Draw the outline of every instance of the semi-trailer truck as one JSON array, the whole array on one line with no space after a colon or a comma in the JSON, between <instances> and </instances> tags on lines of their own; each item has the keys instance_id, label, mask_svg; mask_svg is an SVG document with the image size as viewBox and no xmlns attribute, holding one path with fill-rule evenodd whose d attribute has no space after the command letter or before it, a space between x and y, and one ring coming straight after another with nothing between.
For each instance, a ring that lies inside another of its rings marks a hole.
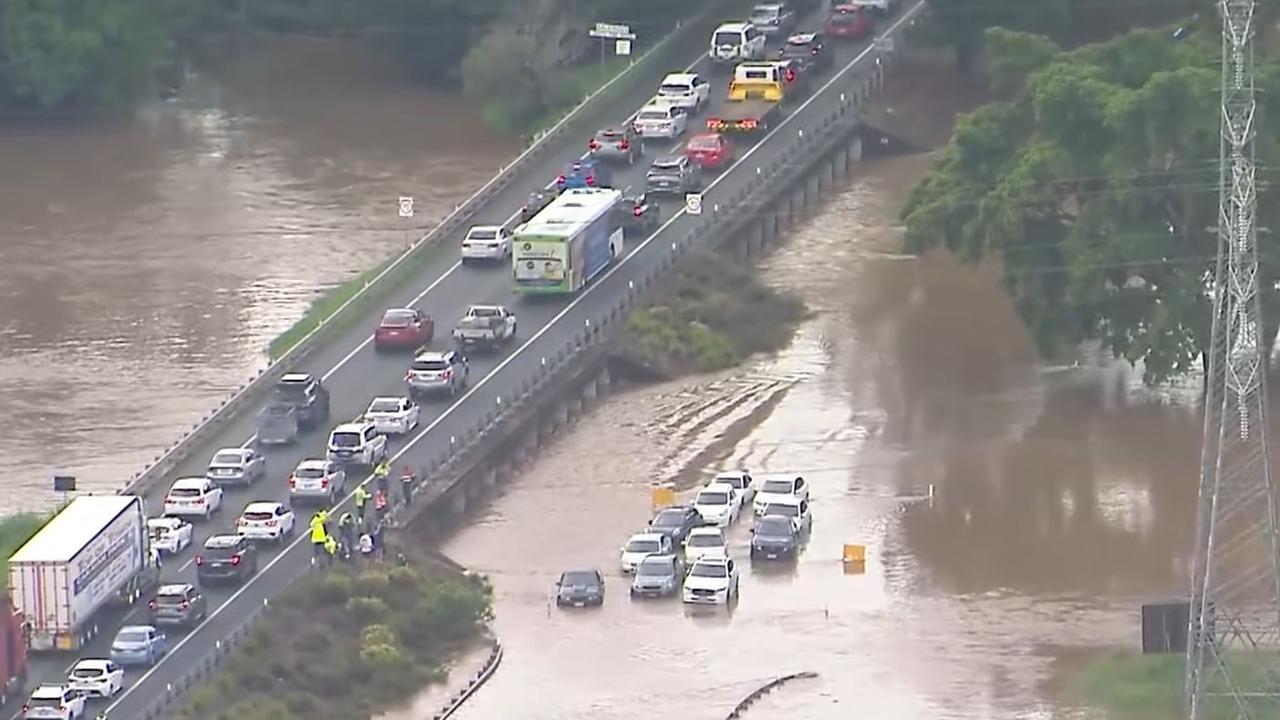
<instances>
[{"instance_id":1,"label":"semi-trailer truck","mask_svg":"<svg viewBox=\"0 0 1280 720\"><path fill-rule=\"evenodd\" d=\"M101 610L116 604L131 604L158 586L159 571L149 554L143 503L137 495L78 496L9 558L9 587L15 609L22 614L26 638L30 651L75 650L93 639L105 623L98 622Z\"/></svg>"}]
</instances>

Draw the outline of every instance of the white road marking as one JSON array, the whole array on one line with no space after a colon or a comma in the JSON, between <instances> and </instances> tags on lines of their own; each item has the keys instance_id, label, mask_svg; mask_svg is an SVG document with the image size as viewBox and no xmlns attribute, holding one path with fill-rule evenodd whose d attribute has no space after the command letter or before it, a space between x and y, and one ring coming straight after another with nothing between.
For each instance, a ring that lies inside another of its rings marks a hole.
<instances>
[{"instance_id":1,"label":"white road marking","mask_svg":"<svg viewBox=\"0 0 1280 720\"><path fill-rule=\"evenodd\" d=\"M410 440L388 461L395 462L516 358L539 339L622 267L637 253L644 249L667 228L686 213L680 209L647 238L608 270L598 281L586 287L567 305L523 344L514 351ZM117 707L130 692L148 679L164 662L193 638L211 621L245 592L260 578L296 547L308 538L301 534L274 557L243 585L168 651L166 658L147 670L106 709L108 714ZM850 69L873 50L875 45L869 45L777 125L708 185L703 192L709 192L788 124ZM877 37L882 37L895 29L905 21L924 0L920 1ZM328 377L360 349L356 349L324 377ZM442 281L445 276L440 277L418 296L421 297ZM335 508L349 501L354 495L354 490L336 504ZM371 474L359 484L364 485L372 479ZM459 267L458 263L449 272Z\"/></svg>"}]
</instances>

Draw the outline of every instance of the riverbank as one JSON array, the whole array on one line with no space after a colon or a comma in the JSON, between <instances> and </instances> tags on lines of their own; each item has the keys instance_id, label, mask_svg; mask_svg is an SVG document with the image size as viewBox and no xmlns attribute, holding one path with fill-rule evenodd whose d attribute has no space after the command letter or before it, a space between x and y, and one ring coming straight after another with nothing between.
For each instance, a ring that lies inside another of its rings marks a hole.
<instances>
[{"instance_id":1,"label":"riverbank","mask_svg":"<svg viewBox=\"0 0 1280 720\"><path fill-rule=\"evenodd\" d=\"M247 720L346 720L369 717L395 706L423 686L443 681L453 660L471 649L491 618L490 589L485 580L449 569L431 560L429 555L406 547L407 563L402 566L389 562L372 566L342 565L330 570L314 572L294 582L270 608L248 637L172 717L183 720L231 717Z\"/></svg>"},{"instance_id":2,"label":"riverbank","mask_svg":"<svg viewBox=\"0 0 1280 720\"><path fill-rule=\"evenodd\" d=\"M0 595L7 590L8 574L8 559L42 527L51 519L52 515L32 513L19 513L0 517Z\"/></svg>"}]
</instances>

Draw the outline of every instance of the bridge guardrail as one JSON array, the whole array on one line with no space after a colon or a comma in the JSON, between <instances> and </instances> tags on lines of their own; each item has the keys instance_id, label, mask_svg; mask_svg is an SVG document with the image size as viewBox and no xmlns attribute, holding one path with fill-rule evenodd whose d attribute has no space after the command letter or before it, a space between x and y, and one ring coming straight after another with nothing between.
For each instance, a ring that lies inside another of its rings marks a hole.
<instances>
[{"instance_id":1,"label":"bridge guardrail","mask_svg":"<svg viewBox=\"0 0 1280 720\"><path fill-rule=\"evenodd\" d=\"M616 76L587 96L550 128L539 134L525 150L412 245L277 360L263 367L220 402L218 407L205 415L117 490L121 494L140 494L161 479L221 425L239 413L264 390L309 355L333 334L347 327L344 323L402 284L415 269L412 262L441 240L460 231L493 196L511 184L519 173L549 150L553 140L577 128L578 121L592 108L605 107L618 96L625 93L649 71L669 63L665 53L674 45L710 31L708 27L723 8L740 4L742 0L719 0L692 18L681 23Z\"/></svg>"},{"instance_id":2,"label":"bridge guardrail","mask_svg":"<svg viewBox=\"0 0 1280 720\"><path fill-rule=\"evenodd\" d=\"M924 4L923 0L905 11L891 34L896 42L863 58L870 63L857 63L840 72L822 92L821 99L795 128L785 126L790 141L781 153L782 161L767 169L763 167L738 191L723 198L716 193L704 198L703 212L688 230L672 241L666 254L650 273L628 284L628 290L612 302L594 308L583 321L580 329L556 350L542 356L538 371L524 380L516 393L489 395L489 410L471 426L456 434L456 442L420 467L415 495L423 504L440 500L448 489L421 485L425 480L447 471L456 460L479 447L485 435L499 427L511 413L524 410L528 403L537 401L541 390L584 351L598 350L650 288L689 250L722 234L727 218L751 218L751 212L738 213L739 208L758 208L774 183L804 171L818 158L857 127L857 105L881 85L889 61L904 49L906 37ZM234 645L244 638L262 612L247 614L229 639L222 642L150 704L139 720L159 720L168 706L195 683L206 679ZM784 123L796 118L790 115Z\"/></svg>"}]
</instances>

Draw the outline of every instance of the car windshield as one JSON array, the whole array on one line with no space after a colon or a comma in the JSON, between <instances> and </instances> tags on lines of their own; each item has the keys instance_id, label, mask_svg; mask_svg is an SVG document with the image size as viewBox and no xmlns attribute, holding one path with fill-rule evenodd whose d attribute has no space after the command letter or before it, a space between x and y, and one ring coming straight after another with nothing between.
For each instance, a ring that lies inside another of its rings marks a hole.
<instances>
[{"instance_id":1,"label":"car windshield","mask_svg":"<svg viewBox=\"0 0 1280 720\"><path fill-rule=\"evenodd\" d=\"M812 49L806 44L790 44L784 48L783 57L790 59L801 59L812 55Z\"/></svg>"},{"instance_id":2,"label":"car windshield","mask_svg":"<svg viewBox=\"0 0 1280 720\"><path fill-rule=\"evenodd\" d=\"M694 150L716 150L719 146L719 142L717 138L709 136L694 137L689 143L688 148Z\"/></svg>"},{"instance_id":3,"label":"car windshield","mask_svg":"<svg viewBox=\"0 0 1280 720\"><path fill-rule=\"evenodd\" d=\"M646 110L641 112L636 116L640 120L664 120L668 119L669 113L663 110Z\"/></svg>"},{"instance_id":4,"label":"car windshield","mask_svg":"<svg viewBox=\"0 0 1280 720\"><path fill-rule=\"evenodd\" d=\"M267 511L247 511L243 513L243 518L250 521L264 521L274 519L274 513Z\"/></svg>"},{"instance_id":5,"label":"car windshield","mask_svg":"<svg viewBox=\"0 0 1280 720\"><path fill-rule=\"evenodd\" d=\"M205 548L204 553L209 557L215 559L227 559L233 557L239 552L239 548L234 545L229 547L225 547Z\"/></svg>"},{"instance_id":6,"label":"car windshield","mask_svg":"<svg viewBox=\"0 0 1280 720\"><path fill-rule=\"evenodd\" d=\"M495 307L481 307L477 306L469 309L468 315L472 317L478 317L482 318L497 317L500 315L500 310Z\"/></svg>"},{"instance_id":7,"label":"car windshield","mask_svg":"<svg viewBox=\"0 0 1280 720\"><path fill-rule=\"evenodd\" d=\"M169 494L172 497L200 497L202 494L201 488L185 487L179 488L172 488Z\"/></svg>"},{"instance_id":8,"label":"car windshield","mask_svg":"<svg viewBox=\"0 0 1280 720\"><path fill-rule=\"evenodd\" d=\"M472 228L468 234L468 239L487 240L491 240L497 238L497 233L496 229L488 228Z\"/></svg>"},{"instance_id":9,"label":"car windshield","mask_svg":"<svg viewBox=\"0 0 1280 720\"><path fill-rule=\"evenodd\" d=\"M783 517L796 517L800 515L799 506L777 503L769 503L765 509L764 514L769 515Z\"/></svg>"},{"instance_id":10,"label":"car windshield","mask_svg":"<svg viewBox=\"0 0 1280 720\"><path fill-rule=\"evenodd\" d=\"M728 577L728 572L726 566L722 565L714 564L696 563L690 573L690 575L695 577L716 578L724 578Z\"/></svg>"},{"instance_id":11,"label":"car windshield","mask_svg":"<svg viewBox=\"0 0 1280 720\"><path fill-rule=\"evenodd\" d=\"M660 160L654 162L651 167L650 172L666 174L679 173L681 169L681 165L678 161L672 160Z\"/></svg>"},{"instance_id":12,"label":"car windshield","mask_svg":"<svg viewBox=\"0 0 1280 720\"><path fill-rule=\"evenodd\" d=\"M332 446L340 448L350 448L359 447L361 443L361 435L356 432L334 432L330 441Z\"/></svg>"},{"instance_id":13,"label":"car windshield","mask_svg":"<svg viewBox=\"0 0 1280 720\"><path fill-rule=\"evenodd\" d=\"M411 366L411 370L416 371L441 371L447 369L448 365L445 361L436 359L438 360L421 360L413 362Z\"/></svg>"},{"instance_id":14,"label":"car windshield","mask_svg":"<svg viewBox=\"0 0 1280 720\"><path fill-rule=\"evenodd\" d=\"M695 534L689 538L688 546L695 547L719 547L724 545L723 538L717 534Z\"/></svg>"},{"instance_id":15,"label":"car windshield","mask_svg":"<svg viewBox=\"0 0 1280 720\"><path fill-rule=\"evenodd\" d=\"M300 467L294 473L295 478L312 479L323 478L325 475L325 471L319 467Z\"/></svg>"},{"instance_id":16,"label":"car windshield","mask_svg":"<svg viewBox=\"0 0 1280 720\"><path fill-rule=\"evenodd\" d=\"M105 670L100 667L76 667L71 674L71 677L75 678L84 679L96 678L104 674Z\"/></svg>"},{"instance_id":17,"label":"car windshield","mask_svg":"<svg viewBox=\"0 0 1280 720\"><path fill-rule=\"evenodd\" d=\"M32 709L49 708L60 709L62 706L61 700L57 698L36 698L32 697L26 704Z\"/></svg>"},{"instance_id":18,"label":"car windshield","mask_svg":"<svg viewBox=\"0 0 1280 720\"><path fill-rule=\"evenodd\" d=\"M271 416L276 416L281 417L289 415L293 410L293 406L285 404L276 403L269 405L264 408L264 414Z\"/></svg>"},{"instance_id":19,"label":"car windshield","mask_svg":"<svg viewBox=\"0 0 1280 720\"><path fill-rule=\"evenodd\" d=\"M830 17L829 22L836 25L852 24L856 21L857 15L856 11L848 10L837 10Z\"/></svg>"},{"instance_id":20,"label":"car windshield","mask_svg":"<svg viewBox=\"0 0 1280 720\"><path fill-rule=\"evenodd\" d=\"M685 516L684 512L661 512L655 518L652 524L658 527L677 527L683 524Z\"/></svg>"},{"instance_id":21,"label":"car windshield","mask_svg":"<svg viewBox=\"0 0 1280 720\"><path fill-rule=\"evenodd\" d=\"M412 311L400 309L393 310L388 310L384 315L381 323L382 327L399 328L408 327L416 315Z\"/></svg>"},{"instance_id":22,"label":"car windshield","mask_svg":"<svg viewBox=\"0 0 1280 720\"><path fill-rule=\"evenodd\" d=\"M158 594L155 599L157 604L162 605L180 605L187 600L183 594L178 593L174 594Z\"/></svg>"},{"instance_id":23,"label":"car windshield","mask_svg":"<svg viewBox=\"0 0 1280 720\"><path fill-rule=\"evenodd\" d=\"M707 505L720 505L729 503L729 497L727 493L718 491L713 491L709 492L703 491L697 497L696 504Z\"/></svg>"},{"instance_id":24,"label":"car windshield","mask_svg":"<svg viewBox=\"0 0 1280 720\"><path fill-rule=\"evenodd\" d=\"M670 560L662 559L647 559L640 563L636 571L638 575L645 576L654 576L663 577L670 576L672 573Z\"/></svg>"},{"instance_id":25,"label":"car windshield","mask_svg":"<svg viewBox=\"0 0 1280 720\"><path fill-rule=\"evenodd\" d=\"M595 139L602 141L613 141L619 139L622 135L621 131L614 129L606 129L598 132Z\"/></svg>"},{"instance_id":26,"label":"car windshield","mask_svg":"<svg viewBox=\"0 0 1280 720\"><path fill-rule=\"evenodd\" d=\"M148 635L143 631L123 631L119 633L116 639L118 642L131 644L134 643L144 643L148 641Z\"/></svg>"},{"instance_id":27,"label":"car windshield","mask_svg":"<svg viewBox=\"0 0 1280 720\"><path fill-rule=\"evenodd\" d=\"M300 400L305 398L305 394L306 384L297 382L281 382L276 385L274 389L274 394L278 397L287 400Z\"/></svg>"},{"instance_id":28,"label":"car windshield","mask_svg":"<svg viewBox=\"0 0 1280 720\"><path fill-rule=\"evenodd\" d=\"M778 14L777 10L772 8L762 9L759 8L752 11L750 18L753 22L771 22L777 18Z\"/></svg>"},{"instance_id":29,"label":"car windshield","mask_svg":"<svg viewBox=\"0 0 1280 720\"><path fill-rule=\"evenodd\" d=\"M161 539L171 532L170 528L166 526L151 526L149 529L149 536L153 539Z\"/></svg>"},{"instance_id":30,"label":"car windshield","mask_svg":"<svg viewBox=\"0 0 1280 720\"><path fill-rule=\"evenodd\" d=\"M762 486L761 491L765 493L788 494L792 493L792 485L791 481L785 480L767 480Z\"/></svg>"},{"instance_id":31,"label":"car windshield","mask_svg":"<svg viewBox=\"0 0 1280 720\"><path fill-rule=\"evenodd\" d=\"M390 399L378 399L373 401L370 406L369 412L374 413L397 413L400 409L400 400L392 398Z\"/></svg>"},{"instance_id":32,"label":"car windshield","mask_svg":"<svg viewBox=\"0 0 1280 720\"><path fill-rule=\"evenodd\" d=\"M717 32L714 37L713 43L717 46L738 46L741 42L741 33L730 31L724 32Z\"/></svg>"},{"instance_id":33,"label":"car windshield","mask_svg":"<svg viewBox=\"0 0 1280 720\"><path fill-rule=\"evenodd\" d=\"M790 521L782 517L775 516L767 516L758 521L755 528L757 536L780 537L790 537L792 529Z\"/></svg>"},{"instance_id":34,"label":"car windshield","mask_svg":"<svg viewBox=\"0 0 1280 720\"><path fill-rule=\"evenodd\" d=\"M743 72L744 78L748 80L770 80L770 74L768 70L762 69L756 70L748 69Z\"/></svg>"},{"instance_id":35,"label":"car windshield","mask_svg":"<svg viewBox=\"0 0 1280 720\"><path fill-rule=\"evenodd\" d=\"M596 585L596 578L593 573L584 571L567 572L562 576L561 583L563 586L574 587L590 587Z\"/></svg>"},{"instance_id":36,"label":"car windshield","mask_svg":"<svg viewBox=\"0 0 1280 720\"><path fill-rule=\"evenodd\" d=\"M669 95L686 95L692 92L692 87L684 83L663 83L659 89L659 93Z\"/></svg>"},{"instance_id":37,"label":"car windshield","mask_svg":"<svg viewBox=\"0 0 1280 720\"><path fill-rule=\"evenodd\" d=\"M218 452L212 459L211 465L232 466L239 466L241 463L241 455L237 452Z\"/></svg>"},{"instance_id":38,"label":"car windshield","mask_svg":"<svg viewBox=\"0 0 1280 720\"><path fill-rule=\"evenodd\" d=\"M653 539L633 539L626 545L626 552L631 553L651 553L660 551L660 545L658 541Z\"/></svg>"}]
</instances>

